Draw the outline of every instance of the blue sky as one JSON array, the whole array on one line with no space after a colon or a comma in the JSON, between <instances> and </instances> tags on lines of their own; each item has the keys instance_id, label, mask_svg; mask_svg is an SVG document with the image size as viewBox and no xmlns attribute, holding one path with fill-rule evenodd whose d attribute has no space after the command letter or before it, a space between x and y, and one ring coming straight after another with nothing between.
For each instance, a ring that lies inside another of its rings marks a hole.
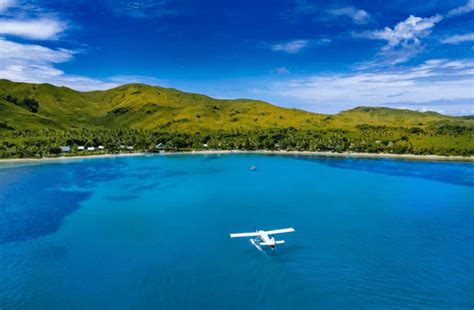
<instances>
[{"instance_id":1,"label":"blue sky","mask_svg":"<svg viewBox=\"0 0 474 310\"><path fill-rule=\"evenodd\" d=\"M317 112L333 113L360 105L431 110L453 115L474 114L474 0L430 1L329 1L293 0L263 1L148 0L44 1L0 0L0 77L17 81L46 82L81 90L106 89L125 83L140 82L206 94L220 98L245 98L262 99L281 106L294 107Z\"/></svg>"}]
</instances>

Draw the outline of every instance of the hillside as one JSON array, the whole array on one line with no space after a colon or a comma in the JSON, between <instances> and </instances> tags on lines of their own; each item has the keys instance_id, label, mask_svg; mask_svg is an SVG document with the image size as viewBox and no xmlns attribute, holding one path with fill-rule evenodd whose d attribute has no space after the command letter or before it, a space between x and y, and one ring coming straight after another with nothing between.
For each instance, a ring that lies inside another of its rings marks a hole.
<instances>
[{"instance_id":1,"label":"hillside","mask_svg":"<svg viewBox=\"0 0 474 310\"><path fill-rule=\"evenodd\" d=\"M428 154L454 154L469 155L474 153L472 138L474 119L470 117L454 117L428 112L372 107L360 107L331 115L312 113L300 110L278 107L262 101L245 99L221 100L203 95L183 92L175 89L139 84L130 84L103 91L80 92L64 87L59 87L48 84L19 83L0 79L0 143L4 141L0 149L7 156L14 156L18 153L36 154L49 154L51 149L63 144L110 144L110 149L126 142L135 144L140 140L143 148L151 148L157 140L168 142L171 147L197 148L209 142L214 148L324 150L341 151L386 152ZM128 130L126 139L123 130Z\"/></svg>"},{"instance_id":2,"label":"hillside","mask_svg":"<svg viewBox=\"0 0 474 310\"><path fill-rule=\"evenodd\" d=\"M17 83L5 80L0 80L0 99L8 95L20 100L24 98L33 98L39 102L39 108L37 112L33 113L24 109L19 109L14 104L3 99L1 108L2 114L0 121L15 129L25 129L40 126L34 118L43 117L56 123L45 124L45 127L90 128L124 128L165 130L187 132L238 129L249 130L259 128L286 127L311 128L325 116L293 109L285 109L260 101L243 99L233 100L220 100L197 94L187 93L172 89L140 84L130 84L104 91L80 92L67 88L44 84Z\"/></svg>"},{"instance_id":3,"label":"hillside","mask_svg":"<svg viewBox=\"0 0 474 310\"><path fill-rule=\"evenodd\" d=\"M300 129L309 129L325 127L336 128L350 128L361 124L395 126L422 126L435 122L453 122L463 124L472 124L472 120L446 116L431 112L420 112L383 108L357 108L334 115L325 115L278 107L262 101L244 99L230 100L219 100L204 95L182 92L174 89L138 84L130 84L104 91L80 92L64 87L58 87L48 84L18 83L0 79L0 122L11 128L21 129L54 128L58 129L73 128L113 128L126 128L188 132L238 129L245 130L294 127ZM6 95L20 100L33 97L39 104L38 112L34 113L5 100Z\"/></svg>"}]
</instances>

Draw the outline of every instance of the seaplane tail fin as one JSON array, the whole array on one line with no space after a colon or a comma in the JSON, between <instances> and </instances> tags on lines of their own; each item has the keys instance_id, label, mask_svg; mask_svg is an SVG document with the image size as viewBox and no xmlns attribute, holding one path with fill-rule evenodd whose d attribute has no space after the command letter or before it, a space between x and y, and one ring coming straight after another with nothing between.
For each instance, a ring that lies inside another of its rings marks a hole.
<instances>
[{"instance_id":1,"label":"seaplane tail fin","mask_svg":"<svg viewBox=\"0 0 474 310\"><path fill-rule=\"evenodd\" d=\"M269 235L285 233L293 232L295 231L294 228L283 228L285 229L280 229L267 231L265 232Z\"/></svg>"},{"instance_id":2,"label":"seaplane tail fin","mask_svg":"<svg viewBox=\"0 0 474 310\"><path fill-rule=\"evenodd\" d=\"M259 236L259 233L255 232L249 232L247 233L232 233L230 234L230 238L249 237L255 237Z\"/></svg>"}]
</instances>

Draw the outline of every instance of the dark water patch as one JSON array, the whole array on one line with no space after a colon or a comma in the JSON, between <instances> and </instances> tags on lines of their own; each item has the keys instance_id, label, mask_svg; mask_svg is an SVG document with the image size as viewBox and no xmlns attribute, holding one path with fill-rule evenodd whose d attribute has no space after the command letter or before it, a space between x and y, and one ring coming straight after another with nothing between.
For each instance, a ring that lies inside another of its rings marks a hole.
<instances>
[{"instance_id":1,"label":"dark water patch","mask_svg":"<svg viewBox=\"0 0 474 310\"><path fill-rule=\"evenodd\" d=\"M317 162L331 167L364 171L394 176L413 177L420 178L457 185L470 186L474 186L474 163L449 162L423 162L407 160L390 159L380 158L382 159L343 158L345 159L337 158L311 157L305 156L295 156L294 159Z\"/></svg>"},{"instance_id":2,"label":"dark water patch","mask_svg":"<svg viewBox=\"0 0 474 310\"><path fill-rule=\"evenodd\" d=\"M172 170L168 170L159 176L161 178L171 178L175 177L184 176L189 174L190 173L186 171Z\"/></svg>"},{"instance_id":3,"label":"dark water patch","mask_svg":"<svg viewBox=\"0 0 474 310\"><path fill-rule=\"evenodd\" d=\"M21 166L3 170L0 179L0 243L23 241L40 237L56 232L60 227L65 217L71 214L79 208L82 202L88 199L92 193L92 187L101 182L121 177L124 163L93 161L86 164L78 162L61 164L49 164L30 166Z\"/></svg>"},{"instance_id":4,"label":"dark water patch","mask_svg":"<svg viewBox=\"0 0 474 310\"><path fill-rule=\"evenodd\" d=\"M141 179L144 178L149 178L149 177L154 175L158 175L162 169L161 167L160 167L148 165L144 166L140 166L135 168L134 171L129 174L130 177Z\"/></svg>"},{"instance_id":5,"label":"dark water patch","mask_svg":"<svg viewBox=\"0 0 474 310\"><path fill-rule=\"evenodd\" d=\"M124 176L124 168L126 167L126 163L121 161L114 161L110 162L104 161L95 161L86 164L84 163L77 163L71 164L70 169L71 173L71 180L73 180L75 184L81 187L88 187L93 186L97 183L103 182L119 178Z\"/></svg>"},{"instance_id":6,"label":"dark water patch","mask_svg":"<svg viewBox=\"0 0 474 310\"><path fill-rule=\"evenodd\" d=\"M150 182L146 182L141 184L130 183L123 185L124 192L117 195L110 195L105 198L112 201L131 200L139 198L142 193L146 191L154 190L160 187L163 184L159 181L154 181Z\"/></svg>"},{"instance_id":7,"label":"dark water patch","mask_svg":"<svg viewBox=\"0 0 474 310\"><path fill-rule=\"evenodd\" d=\"M105 198L110 201L124 201L133 200L139 198L139 195L134 194L130 193L129 194L117 195L106 196Z\"/></svg>"},{"instance_id":8,"label":"dark water patch","mask_svg":"<svg viewBox=\"0 0 474 310\"><path fill-rule=\"evenodd\" d=\"M18 168L14 171L22 176L18 180L15 175L11 176L4 176L0 182L0 199L1 203L0 218L0 243L22 241L35 238L49 234L57 231L61 224L64 217L70 214L79 208L81 202L87 199L92 194L88 191L59 190L61 181L64 179L53 171L39 167L33 168L37 171L27 171L32 168ZM51 191L50 188L56 188Z\"/></svg>"},{"instance_id":9,"label":"dark water patch","mask_svg":"<svg viewBox=\"0 0 474 310\"><path fill-rule=\"evenodd\" d=\"M161 182L157 181L153 182L151 182L143 184L134 185L132 188L132 191L136 191L140 192L143 191L152 190L158 188L161 184Z\"/></svg>"}]
</instances>

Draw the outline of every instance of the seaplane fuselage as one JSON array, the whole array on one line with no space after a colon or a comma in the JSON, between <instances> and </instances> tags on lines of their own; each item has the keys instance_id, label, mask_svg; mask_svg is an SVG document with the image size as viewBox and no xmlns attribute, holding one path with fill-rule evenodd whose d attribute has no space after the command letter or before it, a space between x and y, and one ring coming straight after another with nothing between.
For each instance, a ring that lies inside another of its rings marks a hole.
<instances>
[{"instance_id":1,"label":"seaplane fuselage","mask_svg":"<svg viewBox=\"0 0 474 310\"><path fill-rule=\"evenodd\" d=\"M249 237L256 237L249 240L260 250L260 246L268 246L273 249L274 249L277 244L282 244L286 242L283 240L276 240L272 235L292 232L296 231L292 228L285 228L283 229L279 229L266 231L262 230L258 230L254 232L242 233L234 233L230 234L230 238Z\"/></svg>"},{"instance_id":2,"label":"seaplane fuselage","mask_svg":"<svg viewBox=\"0 0 474 310\"><path fill-rule=\"evenodd\" d=\"M275 248L275 239L274 237L270 237L266 232L262 230L258 230L257 232L259 235L257 238L261 240L259 241L267 245L273 249Z\"/></svg>"}]
</instances>

